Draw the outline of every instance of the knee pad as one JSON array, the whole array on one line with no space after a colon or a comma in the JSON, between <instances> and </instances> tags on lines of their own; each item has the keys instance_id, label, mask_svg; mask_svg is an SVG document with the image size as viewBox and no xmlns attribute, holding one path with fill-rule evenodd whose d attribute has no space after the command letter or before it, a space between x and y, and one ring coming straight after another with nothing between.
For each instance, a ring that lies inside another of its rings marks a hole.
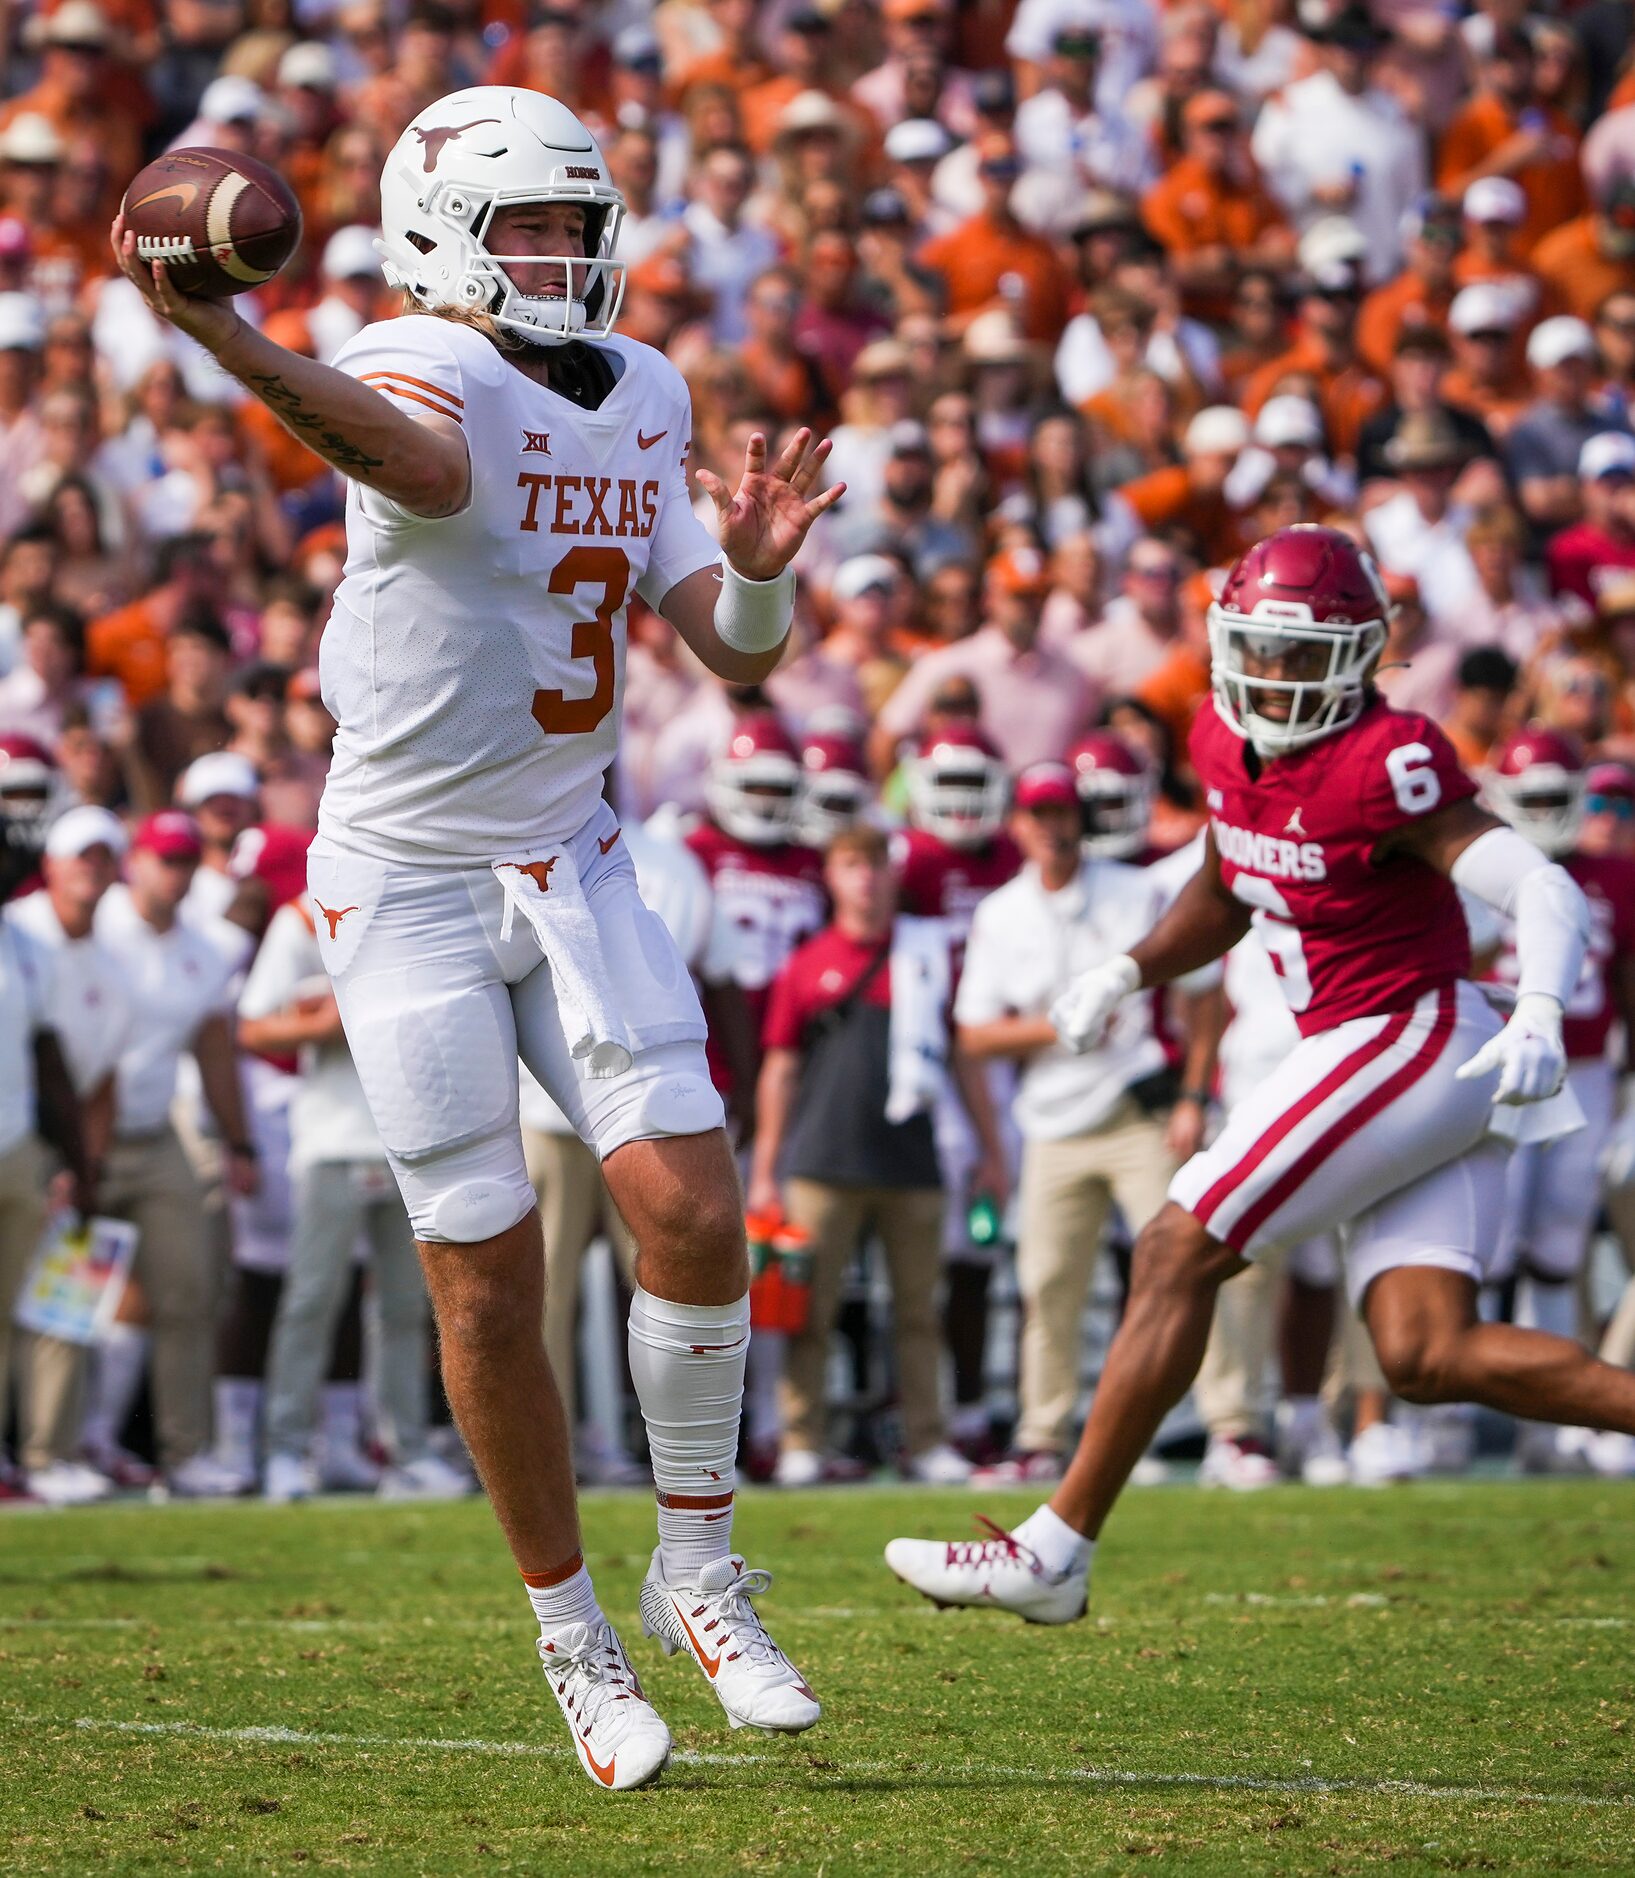
<instances>
[{"instance_id":1,"label":"knee pad","mask_svg":"<svg viewBox=\"0 0 1635 1878\"><path fill-rule=\"evenodd\" d=\"M425 1242L465 1244L491 1239L513 1227L535 1207L535 1193L525 1171L519 1134L510 1131L408 1164L393 1156L393 1167L416 1238Z\"/></svg>"},{"instance_id":2,"label":"knee pad","mask_svg":"<svg viewBox=\"0 0 1635 1878\"><path fill-rule=\"evenodd\" d=\"M641 1106L640 1125L647 1134L657 1136L683 1136L709 1132L725 1123L724 1105L718 1092L706 1076L679 1071L667 1075L647 1091Z\"/></svg>"}]
</instances>

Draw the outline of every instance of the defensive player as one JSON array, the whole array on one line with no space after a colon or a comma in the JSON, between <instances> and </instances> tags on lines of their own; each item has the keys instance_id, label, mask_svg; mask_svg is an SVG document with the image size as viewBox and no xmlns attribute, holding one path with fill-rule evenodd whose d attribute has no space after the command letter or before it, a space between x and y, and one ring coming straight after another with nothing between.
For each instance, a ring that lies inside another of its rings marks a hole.
<instances>
[{"instance_id":1,"label":"defensive player","mask_svg":"<svg viewBox=\"0 0 1635 1878\"><path fill-rule=\"evenodd\" d=\"M194 337L307 444L349 477L347 567L322 644L322 696L340 728L308 870L319 944L368 1101L411 1217L438 1320L446 1390L542 1626L539 1651L587 1777L621 1790L656 1778L672 1745L597 1600L582 1560L568 1434L540 1337L544 1256L518 1127L518 1053L596 1152L639 1249L629 1355L651 1447L661 1535L640 1599L643 1629L697 1659L733 1724L798 1732L818 1720L819 1705L749 1603L770 1581L731 1551L734 1461L748 1323L748 1274L738 1185L703 1056L704 1021L687 972L663 924L643 904L602 783L617 742L627 599L639 591L723 679L753 685L777 665L792 616L791 556L842 486L811 498L828 447L801 430L773 466L755 434L737 492L697 471L719 514L720 548L689 508L690 399L663 356L614 332L624 265L613 258L624 206L596 143L571 111L538 92L482 86L448 95L415 118L389 154L382 177L382 256L409 316L367 326L326 366L279 349L223 305L181 298L116 222L120 262L157 310Z\"/></svg>"},{"instance_id":2,"label":"defensive player","mask_svg":"<svg viewBox=\"0 0 1635 1878\"><path fill-rule=\"evenodd\" d=\"M941 1603L995 1603L1037 1622L1068 1622L1085 1612L1093 1543L1137 1459L1198 1371L1218 1286L1258 1253L1343 1227L1349 1283L1391 1386L1412 1402L1472 1399L1523 1417L1635 1432L1635 1376L1598 1362L1570 1339L1478 1320L1477 1294L1499 1238L1507 1132L1542 1136L1571 1124L1558 1105L1519 1115L1511 1105L1544 1102L1563 1085L1562 1013L1579 975L1589 922L1583 895L1565 871L1473 803L1474 787L1433 722L1386 707L1371 684L1387 636L1388 602L1373 560L1340 531L1302 525L1276 531L1239 559L1210 615L1214 700L1198 714L1190 747L1211 814L1204 864L1142 943L1084 974L1051 1013L1065 1042L1089 1048L1123 998L1221 956L1254 923L1276 966L1303 1039L1279 1074L1238 1107L1216 1141L1179 1170L1166 1204L1138 1237L1129 1307L1111 1348L1074 1461L1053 1497L1013 1532L965 1545L893 1540L886 1561L899 1576ZM1514 920L1519 970L1515 1011L1504 1024L1468 978L1471 952L1456 885Z\"/></svg>"}]
</instances>

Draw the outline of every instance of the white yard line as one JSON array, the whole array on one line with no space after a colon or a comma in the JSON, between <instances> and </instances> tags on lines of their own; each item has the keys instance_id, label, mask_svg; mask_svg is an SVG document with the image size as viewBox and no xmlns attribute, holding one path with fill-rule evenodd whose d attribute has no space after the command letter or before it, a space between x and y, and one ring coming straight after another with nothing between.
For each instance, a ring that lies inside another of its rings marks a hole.
<instances>
[{"instance_id":1,"label":"white yard line","mask_svg":"<svg viewBox=\"0 0 1635 1878\"><path fill-rule=\"evenodd\" d=\"M977 1780L1023 1780L1045 1785L1081 1784L1127 1789L1168 1788L1314 1796L1355 1794L1474 1802L1635 1810L1635 1795L1596 1795L1503 1787L1442 1785L1410 1780L1151 1772L1104 1768L1075 1769L1053 1774L1034 1769L966 1761L950 1765L944 1772ZM82 1731L199 1739L257 1745L465 1753L566 1759L570 1750L551 1744L471 1738L415 1738L308 1731L282 1727L223 1728L182 1722L136 1722L79 1717L71 1725ZM934 1780L938 1770L878 1761L845 1762L820 1771L789 1767L791 1772L807 1771L819 1784L828 1776L897 1776L910 1786L920 1773ZM729 1767L775 1764L784 1757L766 1753L715 1754L679 1749L672 1757L678 1764ZM32 1726L52 1726L47 1717L18 1718Z\"/></svg>"}]
</instances>

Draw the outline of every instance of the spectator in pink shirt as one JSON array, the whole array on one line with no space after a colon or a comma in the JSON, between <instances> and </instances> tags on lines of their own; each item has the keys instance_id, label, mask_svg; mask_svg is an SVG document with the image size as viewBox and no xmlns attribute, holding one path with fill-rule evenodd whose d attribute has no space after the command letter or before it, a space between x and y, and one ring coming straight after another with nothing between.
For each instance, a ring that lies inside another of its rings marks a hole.
<instances>
[{"instance_id":1,"label":"spectator in pink shirt","mask_svg":"<svg viewBox=\"0 0 1635 1878\"><path fill-rule=\"evenodd\" d=\"M1131 693L1174 652L1180 629L1180 585L1185 572L1178 553L1162 539L1151 535L1135 542L1126 564L1122 593L1111 601L1097 624L1073 636L1061 649L1101 696Z\"/></svg>"},{"instance_id":2,"label":"spectator in pink shirt","mask_svg":"<svg viewBox=\"0 0 1635 1878\"><path fill-rule=\"evenodd\" d=\"M950 677L968 677L981 697L980 727L1013 771L1043 760L1059 760L1072 740L1091 720L1100 694L1065 656L1038 644L1042 607L1051 586L1046 561L1036 550L1011 547L989 561L984 582L985 625L970 638L922 655L880 711L869 755L878 775L891 770L899 744L916 733L938 688Z\"/></svg>"}]
</instances>

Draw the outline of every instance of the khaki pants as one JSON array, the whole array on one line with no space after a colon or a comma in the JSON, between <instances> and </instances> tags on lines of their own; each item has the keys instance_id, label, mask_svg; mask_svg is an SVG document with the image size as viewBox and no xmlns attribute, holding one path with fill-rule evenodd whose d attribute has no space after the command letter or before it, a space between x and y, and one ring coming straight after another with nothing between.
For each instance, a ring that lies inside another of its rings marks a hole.
<instances>
[{"instance_id":1,"label":"khaki pants","mask_svg":"<svg viewBox=\"0 0 1635 1878\"><path fill-rule=\"evenodd\" d=\"M152 1386L160 1462L169 1471L203 1448L209 1438L214 1329L211 1307L213 1288L208 1239L200 1186L174 1131L168 1128L152 1136L117 1138L111 1146L99 1192L102 1212L134 1222L140 1235L133 1267L147 1302L151 1339Z\"/></svg>"},{"instance_id":2,"label":"khaki pants","mask_svg":"<svg viewBox=\"0 0 1635 1878\"><path fill-rule=\"evenodd\" d=\"M898 1189L836 1186L794 1178L785 1187L787 1218L813 1235L813 1272L807 1330L787 1340L781 1393L785 1445L795 1449L820 1452L825 1445L825 1375L831 1334L837 1317L845 1268L865 1232L876 1232L884 1249L892 1295L892 1312L904 1446L910 1459L941 1443L945 1435L940 1396L941 1339L937 1303L945 1197L941 1189Z\"/></svg>"},{"instance_id":3,"label":"khaki pants","mask_svg":"<svg viewBox=\"0 0 1635 1878\"><path fill-rule=\"evenodd\" d=\"M0 1430L6 1421L11 1378L14 1332L11 1315L41 1237L46 1217L43 1161L34 1137L28 1136L0 1154ZM31 1405L27 1398L30 1392L20 1384L19 1426L25 1430L30 1426Z\"/></svg>"},{"instance_id":4,"label":"khaki pants","mask_svg":"<svg viewBox=\"0 0 1635 1878\"><path fill-rule=\"evenodd\" d=\"M596 1154L574 1134L523 1130L523 1143L527 1172L538 1197L543 1229L546 1281L543 1332L546 1352L562 1398L570 1431L576 1421L576 1336L580 1270L587 1248L605 1230L627 1282L634 1283L635 1245L605 1186Z\"/></svg>"},{"instance_id":5,"label":"khaki pants","mask_svg":"<svg viewBox=\"0 0 1635 1878\"><path fill-rule=\"evenodd\" d=\"M1020 1451L1064 1452L1077 1399L1082 1321L1102 1232L1115 1199L1134 1231L1145 1225L1163 1204L1174 1164L1163 1143L1164 1121L1147 1115L1127 1097L1098 1131L1061 1140L1025 1142L1022 1156L1017 1276L1024 1312L1020 1362L1020 1419L1014 1443Z\"/></svg>"}]
</instances>

